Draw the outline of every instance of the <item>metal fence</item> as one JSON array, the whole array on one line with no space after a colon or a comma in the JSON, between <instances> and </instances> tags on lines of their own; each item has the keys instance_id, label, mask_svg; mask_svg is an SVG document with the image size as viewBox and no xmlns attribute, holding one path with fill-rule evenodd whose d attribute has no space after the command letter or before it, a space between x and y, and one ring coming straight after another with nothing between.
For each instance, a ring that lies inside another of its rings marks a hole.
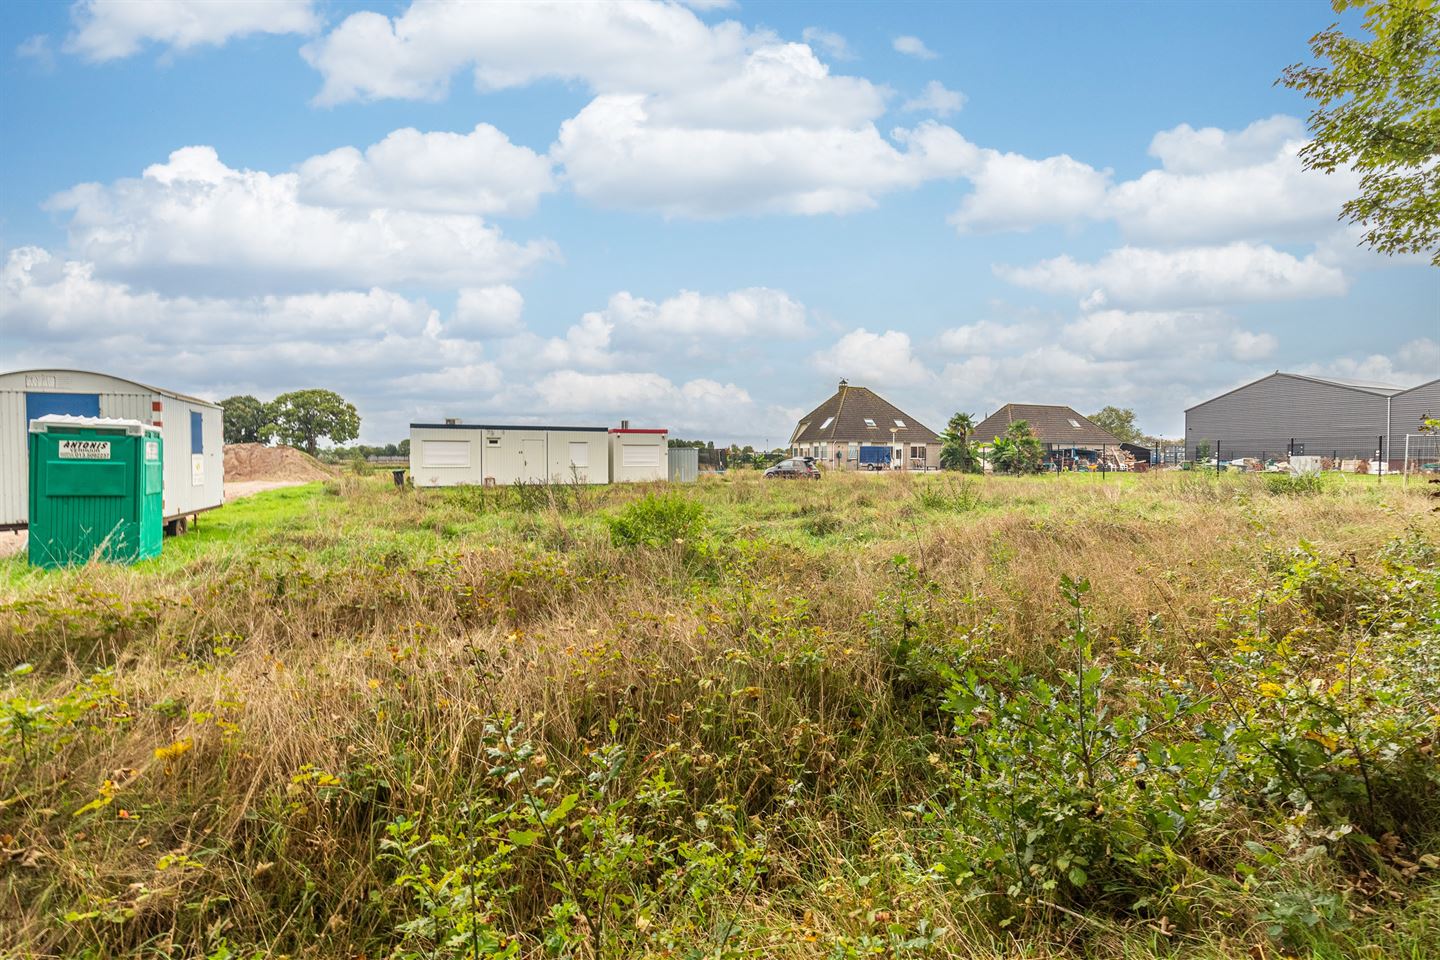
<instances>
[{"instance_id":1,"label":"metal fence","mask_svg":"<svg viewBox=\"0 0 1440 960\"><path fill-rule=\"evenodd\" d=\"M1336 434L1287 437L1257 436L1189 437L1184 446L1185 462L1193 469L1265 471L1312 470L1337 471L1381 475L1400 472L1404 469L1405 451L1392 449L1387 436L1381 435Z\"/></svg>"}]
</instances>

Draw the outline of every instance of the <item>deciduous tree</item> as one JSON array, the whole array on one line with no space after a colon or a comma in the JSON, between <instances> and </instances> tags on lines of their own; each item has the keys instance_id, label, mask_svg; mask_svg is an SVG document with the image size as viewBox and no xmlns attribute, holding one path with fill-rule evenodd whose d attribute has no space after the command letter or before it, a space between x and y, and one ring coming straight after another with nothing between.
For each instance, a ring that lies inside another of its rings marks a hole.
<instances>
[{"instance_id":1,"label":"deciduous tree","mask_svg":"<svg viewBox=\"0 0 1440 960\"><path fill-rule=\"evenodd\" d=\"M1136 413L1131 409L1107 405L1097 413L1089 415L1089 420L1124 443L1134 443L1143 439L1143 434L1136 426Z\"/></svg>"},{"instance_id":2,"label":"deciduous tree","mask_svg":"<svg viewBox=\"0 0 1440 960\"><path fill-rule=\"evenodd\" d=\"M334 392L322 389L308 389L282 394L271 403L271 420L275 433L284 443L305 449L312 456L317 452L319 439L326 436L334 443L344 443L359 436L360 419L355 407Z\"/></svg>"},{"instance_id":3,"label":"deciduous tree","mask_svg":"<svg viewBox=\"0 0 1440 960\"><path fill-rule=\"evenodd\" d=\"M1345 36L1335 24L1311 38L1310 47L1320 65L1296 64L1286 68L1278 83L1300 91L1316 105L1308 119L1313 140L1299 151L1305 167L1330 173L1347 166L1360 173L1359 195L1343 204L1340 217L1366 227L1364 242L1382 253L1430 253L1434 264L1440 267L1440 4L1433 0L1331 0L1336 13L1359 7L1369 39Z\"/></svg>"},{"instance_id":4,"label":"deciduous tree","mask_svg":"<svg viewBox=\"0 0 1440 960\"><path fill-rule=\"evenodd\" d=\"M270 422L270 406L250 395L236 395L221 401L219 405L223 408L224 442L230 444L262 442L263 431Z\"/></svg>"}]
</instances>

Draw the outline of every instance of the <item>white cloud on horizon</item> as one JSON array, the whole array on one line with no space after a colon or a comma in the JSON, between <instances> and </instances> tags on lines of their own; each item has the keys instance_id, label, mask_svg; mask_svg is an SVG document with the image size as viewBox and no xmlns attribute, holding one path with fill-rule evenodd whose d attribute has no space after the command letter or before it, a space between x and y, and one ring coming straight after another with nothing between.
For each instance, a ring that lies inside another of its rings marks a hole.
<instances>
[{"instance_id":1,"label":"white cloud on horizon","mask_svg":"<svg viewBox=\"0 0 1440 960\"><path fill-rule=\"evenodd\" d=\"M1084 298L1086 305L1131 308L1174 308L1312 298L1344 294L1348 281L1339 269L1320 263L1313 255L1300 258L1265 245L1239 242L1221 246L1165 250L1125 246L1111 251L1097 261L1084 264L1065 254L1027 267L996 266L995 274L1014 285Z\"/></svg>"}]
</instances>

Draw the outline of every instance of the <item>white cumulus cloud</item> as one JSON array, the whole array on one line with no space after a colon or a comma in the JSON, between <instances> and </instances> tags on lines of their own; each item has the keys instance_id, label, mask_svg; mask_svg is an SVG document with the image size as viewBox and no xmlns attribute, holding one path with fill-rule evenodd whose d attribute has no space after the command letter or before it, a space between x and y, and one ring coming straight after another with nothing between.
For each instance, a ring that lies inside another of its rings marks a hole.
<instances>
[{"instance_id":1,"label":"white cumulus cloud","mask_svg":"<svg viewBox=\"0 0 1440 960\"><path fill-rule=\"evenodd\" d=\"M513 143L497 128L482 122L469 133L421 132L412 128L399 129L362 151L349 146L307 159L299 167L299 197L303 202L336 207L380 207L448 213L495 214L525 214L531 212L542 195L556 189L550 159Z\"/></svg>"},{"instance_id":2,"label":"white cumulus cloud","mask_svg":"<svg viewBox=\"0 0 1440 960\"><path fill-rule=\"evenodd\" d=\"M820 371L861 383L910 386L929 379L931 374L915 355L909 333L889 329L883 333L874 333L864 328L858 328L843 336L832 346L813 355L813 364Z\"/></svg>"},{"instance_id":3,"label":"white cumulus cloud","mask_svg":"<svg viewBox=\"0 0 1440 960\"><path fill-rule=\"evenodd\" d=\"M968 174L974 188L948 220L964 233L1006 230L1024 230L1040 224L1089 218L1100 215L1110 180L1110 171L1095 169L1064 154L1037 160L1014 153L1002 153L989 149L981 151L978 167Z\"/></svg>"},{"instance_id":4,"label":"white cumulus cloud","mask_svg":"<svg viewBox=\"0 0 1440 960\"><path fill-rule=\"evenodd\" d=\"M497 90L554 78L584 85L595 97L563 125L549 157L563 168L563 179L577 194L600 205L700 218L769 213L843 213L871 207L886 193L962 174L977 153L955 130L931 124L883 133L875 127L892 92L866 79L833 73L810 43L835 55L839 38L812 30L807 43L786 42L768 31L752 31L731 20L709 25L688 9L669 3L581 4L540 2L521 4L414 4L393 18L370 12L354 13L306 48L306 56L324 78L320 103L383 98L443 97L455 72L468 68L481 90ZM931 89L927 109L942 114L955 110L957 93ZM354 151L341 151L342 184L357 161Z\"/></svg>"},{"instance_id":5,"label":"white cumulus cloud","mask_svg":"<svg viewBox=\"0 0 1440 960\"><path fill-rule=\"evenodd\" d=\"M1249 302L1300 299L1344 294L1348 284L1340 270L1320 263L1313 255L1299 258L1266 245L1239 242L1220 246L1164 250L1125 246L1111 251L1098 261L1085 263L1064 255L1026 267L999 266L995 272L1010 283L1054 293L1085 297L1088 303L1103 303L1123 308L1190 307Z\"/></svg>"},{"instance_id":6,"label":"white cumulus cloud","mask_svg":"<svg viewBox=\"0 0 1440 960\"><path fill-rule=\"evenodd\" d=\"M274 289L416 282L459 287L508 280L556 251L546 242L515 244L477 216L374 208L346 209L308 204L300 196L299 175L227 168L211 146L194 146L175 151L166 163L151 165L140 178L80 185L51 198L50 208L69 213L68 231L73 249L101 270L123 276L143 276L158 282L182 273L191 287L246 292L258 284Z\"/></svg>"},{"instance_id":7,"label":"white cumulus cloud","mask_svg":"<svg viewBox=\"0 0 1440 960\"><path fill-rule=\"evenodd\" d=\"M70 11L76 28L65 41L65 49L92 61L100 62L132 56L150 41L181 51L202 45L221 46L233 37L255 34L308 34L320 27L311 0L124 0L81 0Z\"/></svg>"},{"instance_id":8,"label":"white cumulus cloud","mask_svg":"<svg viewBox=\"0 0 1440 960\"><path fill-rule=\"evenodd\" d=\"M448 334L475 339L485 339L509 336L519 333L523 328L523 297L518 290L507 284L479 288L469 287L458 290L456 305L452 319L444 325Z\"/></svg>"}]
</instances>

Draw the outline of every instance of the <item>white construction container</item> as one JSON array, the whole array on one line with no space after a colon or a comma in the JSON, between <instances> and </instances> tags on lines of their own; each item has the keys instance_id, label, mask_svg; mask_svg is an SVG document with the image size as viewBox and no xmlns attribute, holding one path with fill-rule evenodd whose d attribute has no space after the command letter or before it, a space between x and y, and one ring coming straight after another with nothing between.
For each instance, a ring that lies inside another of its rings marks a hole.
<instances>
[{"instance_id":1,"label":"white construction container","mask_svg":"<svg viewBox=\"0 0 1440 960\"><path fill-rule=\"evenodd\" d=\"M44 369L0 373L0 529L19 529L28 525L28 422L49 414L135 420L161 427L165 450L163 508L165 523L171 532L182 531L194 515L223 505L223 410L216 404L172 391L105 374L78 370Z\"/></svg>"},{"instance_id":2,"label":"white construction container","mask_svg":"<svg viewBox=\"0 0 1440 960\"><path fill-rule=\"evenodd\" d=\"M638 482L666 480L668 476L667 429L633 429L628 427L610 428L610 471L612 480L616 482Z\"/></svg>"},{"instance_id":3,"label":"white construction container","mask_svg":"<svg viewBox=\"0 0 1440 960\"><path fill-rule=\"evenodd\" d=\"M411 424L410 473L416 487L433 487L472 484L512 485L518 483L607 483L609 478L606 430L602 427L491 425L451 422Z\"/></svg>"}]
</instances>

